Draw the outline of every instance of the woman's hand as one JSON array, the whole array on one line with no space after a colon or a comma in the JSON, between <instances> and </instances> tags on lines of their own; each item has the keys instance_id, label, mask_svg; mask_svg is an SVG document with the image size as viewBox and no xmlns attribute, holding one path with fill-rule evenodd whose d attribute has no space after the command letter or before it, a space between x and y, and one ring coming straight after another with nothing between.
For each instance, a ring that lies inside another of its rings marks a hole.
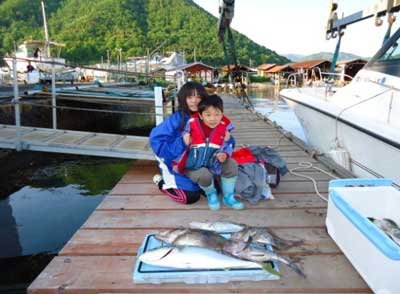
<instances>
[{"instance_id":1,"label":"woman's hand","mask_svg":"<svg viewBox=\"0 0 400 294\"><path fill-rule=\"evenodd\" d=\"M189 145L190 143L191 136L190 133L185 133L187 134L183 135L183 140L186 145Z\"/></svg>"},{"instance_id":2,"label":"woman's hand","mask_svg":"<svg viewBox=\"0 0 400 294\"><path fill-rule=\"evenodd\" d=\"M225 136L224 141L227 142L230 140L230 132L228 131L227 130Z\"/></svg>"},{"instance_id":3,"label":"woman's hand","mask_svg":"<svg viewBox=\"0 0 400 294\"><path fill-rule=\"evenodd\" d=\"M227 157L228 157L226 153L222 152L223 153L218 153L216 156L218 161L222 163L226 161Z\"/></svg>"}]
</instances>

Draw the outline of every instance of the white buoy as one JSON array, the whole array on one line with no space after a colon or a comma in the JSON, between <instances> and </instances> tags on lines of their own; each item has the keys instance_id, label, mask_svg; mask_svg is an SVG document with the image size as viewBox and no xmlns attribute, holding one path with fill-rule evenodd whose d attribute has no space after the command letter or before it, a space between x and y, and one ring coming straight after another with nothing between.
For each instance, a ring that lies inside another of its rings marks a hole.
<instances>
[{"instance_id":1,"label":"white buoy","mask_svg":"<svg viewBox=\"0 0 400 294\"><path fill-rule=\"evenodd\" d=\"M339 146L334 148L329 151L329 156L338 164L348 170L351 171L350 156L349 152L344 148Z\"/></svg>"}]
</instances>

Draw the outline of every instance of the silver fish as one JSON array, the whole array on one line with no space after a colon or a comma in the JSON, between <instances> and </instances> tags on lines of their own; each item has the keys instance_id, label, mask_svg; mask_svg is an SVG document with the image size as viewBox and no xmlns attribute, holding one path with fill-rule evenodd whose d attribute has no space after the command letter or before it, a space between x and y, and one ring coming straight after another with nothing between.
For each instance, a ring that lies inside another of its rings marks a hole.
<instances>
[{"instance_id":1,"label":"silver fish","mask_svg":"<svg viewBox=\"0 0 400 294\"><path fill-rule=\"evenodd\" d=\"M197 221L193 221L189 223L189 227L192 229L200 229L209 231L213 231L219 233L228 233L237 232L242 230L247 226L245 225L227 221L223 221L209 222L206 221L202 222Z\"/></svg>"},{"instance_id":2,"label":"silver fish","mask_svg":"<svg viewBox=\"0 0 400 294\"><path fill-rule=\"evenodd\" d=\"M230 246L235 248L235 250L239 250L243 249L247 244L243 242L236 242L225 238L216 232L204 230L196 229L179 229L177 230L171 230L165 231L155 235L155 238L159 240L167 243L173 246L195 246L202 247L214 250L219 252L223 252L224 245L228 242L232 242L234 243ZM234 247L236 243L238 246Z\"/></svg>"},{"instance_id":3,"label":"silver fish","mask_svg":"<svg viewBox=\"0 0 400 294\"><path fill-rule=\"evenodd\" d=\"M153 249L142 254L139 258L144 263L156 266L165 267L171 267L185 269L220 269L243 268L262 268L260 264L254 262L243 260L226 255L207 248L190 246L183 246L181 247L164 247Z\"/></svg>"},{"instance_id":4,"label":"silver fish","mask_svg":"<svg viewBox=\"0 0 400 294\"><path fill-rule=\"evenodd\" d=\"M396 244L400 246L400 229L396 222L392 220L387 218L379 219L373 218L369 218L374 224L391 238Z\"/></svg>"},{"instance_id":5,"label":"silver fish","mask_svg":"<svg viewBox=\"0 0 400 294\"><path fill-rule=\"evenodd\" d=\"M264 246L265 245L270 245L277 249L281 250L285 250L292 247L301 245L305 242L301 241L297 241L285 240L277 236L266 228L260 227L247 227L242 230L238 232L233 233L231 237L231 241L232 240L247 242L250 240L254 243Z\"/></svg>"},{"instance_id":6,"label":"silver fish","mask_svg":"<svg viewBox=\"0 0 400 294\"><path fill-rule=\"evenodd\" d=\"M170 244L172 244L173 241L181 235L188 231L188 229L184 229L172 229L156 233L154 236L157 240Z\"/></svg>"},{"instance_id":7,"label":"silver fish","mask_svg":"<svg viewBox=\"0 0 400 294\"><path fill-rule=\"evenodd\" d=\"M238 245L232 242L230 243L226 243L223 249L225 253L229 254L235 257L246 260L255 262L264 263L270 261L278 261L286 265L293 270L298 274L304 278L306 277L303 271L299 268L295 262L289 259L268 250L262 250L258 248L247 246L243 249L237 251Z\"/></svg>"}]
</instances>

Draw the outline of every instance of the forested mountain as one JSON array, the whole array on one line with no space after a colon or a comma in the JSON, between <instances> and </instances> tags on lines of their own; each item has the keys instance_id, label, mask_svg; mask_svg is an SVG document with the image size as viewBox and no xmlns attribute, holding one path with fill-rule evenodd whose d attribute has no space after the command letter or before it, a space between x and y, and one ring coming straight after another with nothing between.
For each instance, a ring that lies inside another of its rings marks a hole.
<instances>
[{"instance_id":1,"label":"forested mountain","mask_svg":"<svg viewBox=\"0 0 400 294\"><path fill-rule=\"evenodd\" d=\"M186 59L191 63L195 52L197 60L213 65L224 65L223 50L217 38L217 19L190 0L45 0L48 27L51 40L66 43L61 55L71 62L81 63L100 62L102 55L105 61L109 49L111 59L115 61L118 53L118 48L122 49L123 59L129 56L143 56L164 42L160 52L184 50ZM44 39L40 0L0 0L0 56L13 51L14 43L19 44L28 39ZM259 45L240 33L234 32L237 55L240 63L249 64L250 58L255 65L263 63L285 63L289 60L264 47Z\"/></svg>"},{"instance_id":2,"label":"forested mountain","mask_svg":"<svg viewBox=\"0 0 400 294\"><path fill-rule=\"evenodd\" d=\"M334 54L330 52L318 52L320 53L316 53L309 55L289 54L285 54L285 56L294 62L309 60L318 59L325 59L332 60ZM342 60L361 59L369 59L367 58L361 57L357 55L350 53L343 52L339 52L339 55L338 60Z\"/></svg>"}]
</instances>

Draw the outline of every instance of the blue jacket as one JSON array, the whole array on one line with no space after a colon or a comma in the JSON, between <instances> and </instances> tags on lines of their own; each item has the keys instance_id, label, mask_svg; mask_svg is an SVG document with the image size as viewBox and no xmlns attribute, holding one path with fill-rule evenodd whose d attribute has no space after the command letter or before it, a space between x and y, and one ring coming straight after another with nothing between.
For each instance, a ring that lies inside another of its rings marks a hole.
<instances>
[{"instance_id":1,"label":"blue jacket","mask_svg":"<svg viewBox=\"0 0 400 294\"><path fill-rule=\"evenodd\" d=\"M163 189L175 188L191 191L197 191L200 189L198 185L192 182L189 178L182 174L178 173L173 170L173 161L180 157L185 151L187 147L183 141L181 125L181 118L183 114L180 112L175 112L159 125L153 128L150 134L150 145L159 163L159 166L163 177L164 183ZM189 115L184 114L184 125L186 124L190 117Z\"/></svg>"},{"instance_id":2,"label":"blue jacket","mask_svg":"<svg viewBox=\"0 0 400 294\"><path fill-rule=\"evenodd\" d=\"M183 133L190 133L191 137L191 141L185 152L178 161L178 170L181 172L186 169L191 170L197 170L202 167L206 167L210 169L213 174L221 174L221 163L217 160L215 155L219 152L223 152L230 156L232 155L233 148L232 147L231 142L225 142L224 140L226 132L233 130L233 125L229 119L225 116L223 116L221 123L214 128L210 133L208 138L206 139L200 117L195 113L188 122Z\"/></svg>"},{"instance_id":3,"label":"blue jacket","mask_svg":"<svg viewBox=\"0 0 400 294\"><path fill-rule=\"evenodd\" d=\"M180 112L176 112L170 116L159 125L153 128L150 134L150 145L159 164L160 169L164 182L163 189L167 189L171 188L180 189L191 191L197 191L201 188L189 178L184 175L173 170L173 162L178 159L183 155L187 148L183 140L181 125L181 118L183 114ZM228 144L234 149L235 141L231 134ZM186 125L191 116L184 114L184 125Z\"/></svg>"}]
</instances>

